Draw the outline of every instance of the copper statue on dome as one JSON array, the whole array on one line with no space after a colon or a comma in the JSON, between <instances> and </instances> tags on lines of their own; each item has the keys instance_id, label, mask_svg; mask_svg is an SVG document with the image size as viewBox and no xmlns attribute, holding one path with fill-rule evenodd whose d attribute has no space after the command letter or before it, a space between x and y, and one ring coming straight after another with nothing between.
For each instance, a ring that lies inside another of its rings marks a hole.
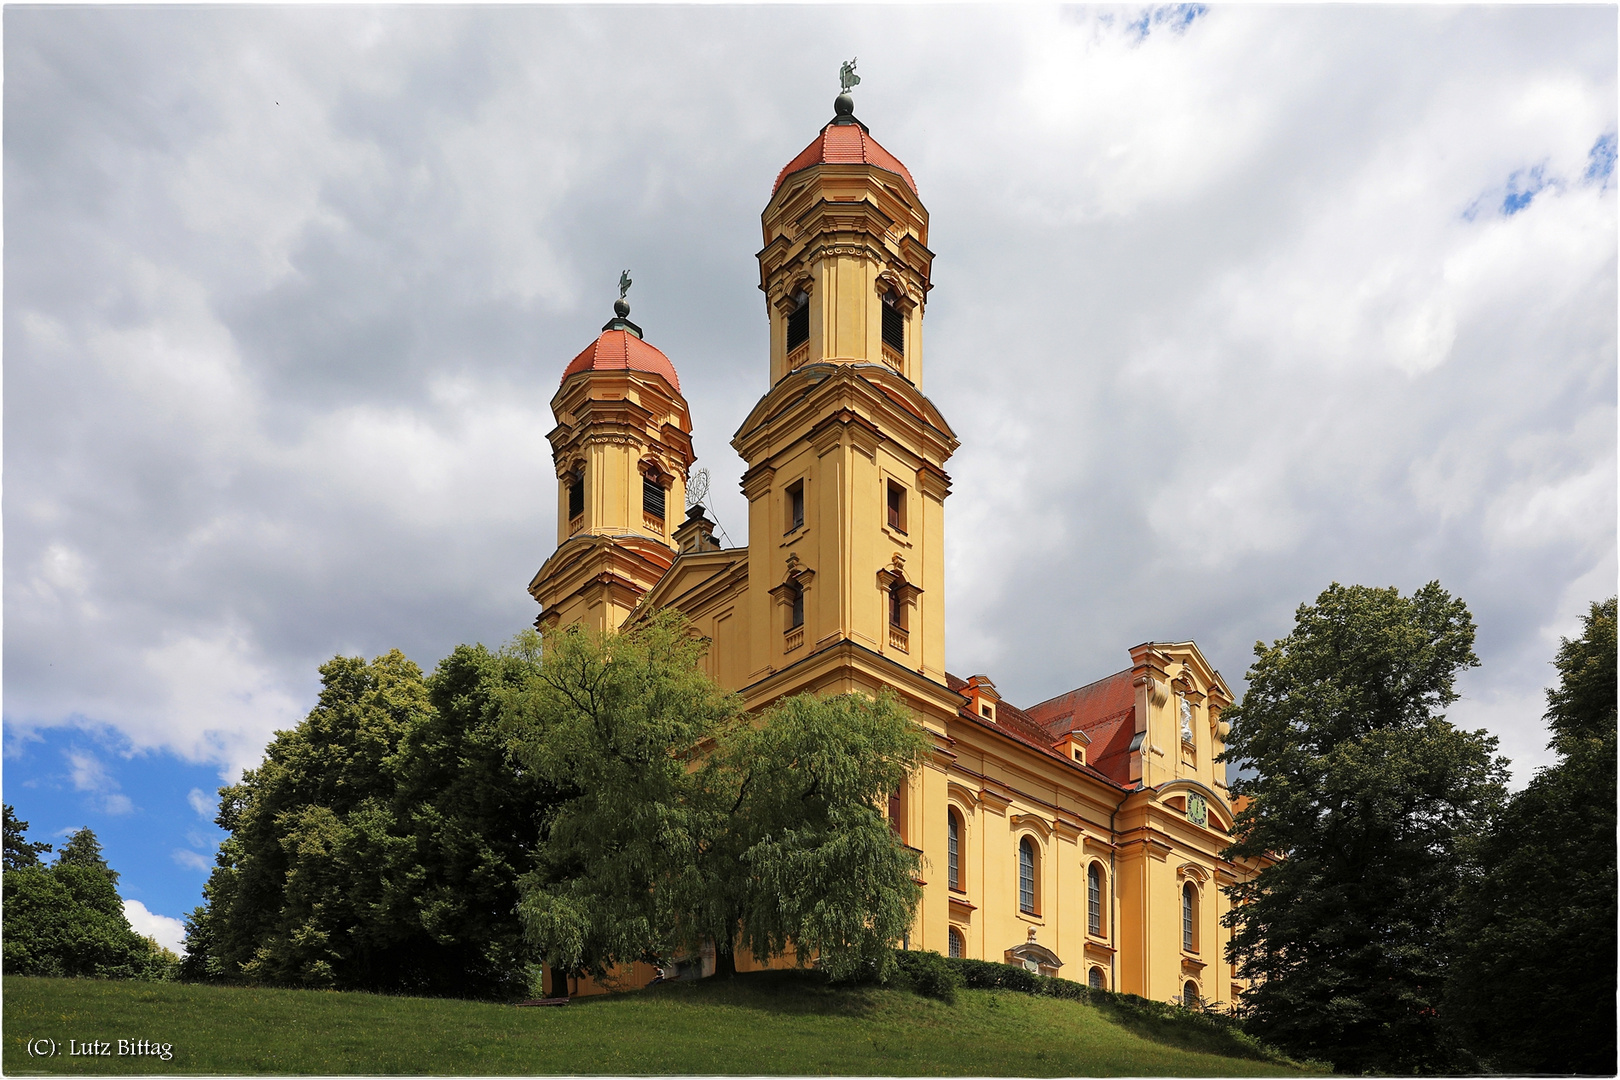
<instances>
[{"instance_id":1,"label":"copper statue on dome","mask_svg":"<svg viewBox=\"0 0 1620 1080\"><path fill-rule=\"evenodd\" d=\"M861 82L860 78L855 72L856 65L858 58L853 58L842 63L840 70L840 84L842 93L848 94L850 90Z\"/></svg>"}]
</instances>

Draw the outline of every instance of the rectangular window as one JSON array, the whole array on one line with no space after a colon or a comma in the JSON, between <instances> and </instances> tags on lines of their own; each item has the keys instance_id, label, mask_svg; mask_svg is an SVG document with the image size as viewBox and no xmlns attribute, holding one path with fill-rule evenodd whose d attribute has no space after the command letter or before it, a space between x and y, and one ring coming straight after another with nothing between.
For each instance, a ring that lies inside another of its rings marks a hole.
<instances>
[{"instance_id":1,"label":"rectangular window","mask_svg":"<svg viewBox=\"0 0 1620 1080\"><path fill-rule=\"evenodd\" d=\"M889 527L902 533L906 532L906 511L907 507L906 490L903 486L891 480L887 482L887 520Z\"/></svg>"},{"instance_id":2,"label":"rectangular window","mask_svg":"<svg viewBox=\"0 0 1620 1080\"><path fill-rule=\"evenodd\" d=\"M665 492L662 486L654 479L650 477L644 477L643 488L643 512L662 521L665 517Z\"/></svg>"},{"instance_id":3,"label":"rectangular window","mask_svg":"<svg viewBox=\"0 0 1620 1080\"><path fill-rule=\"evenodd\" d=\"M884 344L899 354L904 355L904 316L897 308L890 304L884 302L882 314L882 339Z\"/></svg>"},{"instance_id":4,"label":"rectangular window","mask_svg":"<svg viewBox=\"0 0 1620 1080\"><path fill-rule=\"evenodd\" d=\"M806 301L786 318L786 350L791 351L807 341L809 337L809 305Z\"/></svg>"},{"instance_id":5,"label":"rectangular window","mask_svg":"<svg viewBox=\"0 0 1620 1080\"><path fill-rule=\"evenodd\" d=\"M570 481L568 491L568 514L571 519L582 514L584 507L584 485L582 473L575 473Z\"/></svg>"},{"instance_id":6,"label":"rectangular window","mask_svg":"<svg viewBox=\"0 0 1620 1080\"><path fill-rule=\"evenodd\" d=\"M799 480L785 488L786 532L790 533L804 525L804 482Z\"/></svg>"},{"instance_id":7,"label":"rectangular window","mask_svg":"<svg viewBox=\"0 0 1620 1080\"><path fill-rule=\"evenodd\" d=\"M804 589L799 586L794 586L791 596L790 618L789 629L801 627L804 623Z\"/></svg>"}]
</instances>

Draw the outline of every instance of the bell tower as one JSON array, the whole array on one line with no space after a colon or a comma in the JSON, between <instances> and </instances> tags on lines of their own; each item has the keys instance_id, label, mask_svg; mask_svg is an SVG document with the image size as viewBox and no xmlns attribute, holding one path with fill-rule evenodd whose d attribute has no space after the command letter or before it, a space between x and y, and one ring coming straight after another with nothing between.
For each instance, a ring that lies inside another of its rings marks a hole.
<instances>
[{"instance_id":1,"label":"bell tower","mask_svg":"<svg viewBox=\"0 0 1620 1080\"><path fill-rule=\"evenodd\" d=\"M933 256L927 246L928 215L907 167L875 141L854 112L851 65L845 65L845 91L835 100L835 116L780 173L762 217L764 246L758 256L770 330L770 387L732 440L748 467L741 484L749 503L751 674L745 696L751 709L787 692L898 689L915 700L936 698L943 714L954 715L958 702L945 688L943 514L950 481L943 467L958 441L934 405L923 394L923 321Z\"/></svg>"},{"instance_id":2,"label":"bell tower","mask_svg":"<svg viewBox=\"0 0 1620 1080\"><path fill-rule=\"evenodd\" d=\"M688 473L693 460L690 415L674 367L665 354L644 340L641 328L628 319L628 270L621 278L621 295L599 337L568 364L551 406L557 425L549 434L557 478L558 548L529 584L529 592L543 607L535 625L543 632L578 623L600 630L616 629L641 597L658 582L675 558L673 531L680 525Z\"/></svg>"}]
</instances>

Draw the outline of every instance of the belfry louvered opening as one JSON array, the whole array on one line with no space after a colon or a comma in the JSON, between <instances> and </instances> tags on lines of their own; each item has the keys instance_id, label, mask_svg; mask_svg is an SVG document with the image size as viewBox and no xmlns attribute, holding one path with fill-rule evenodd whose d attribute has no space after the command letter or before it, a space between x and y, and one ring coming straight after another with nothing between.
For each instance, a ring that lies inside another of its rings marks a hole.
<instances>
[{"instance_id":1,"label":"belfry louvered opening","mask_svg":"<svg viewBox=\"0 0 1620 1080\"><path fill-rule=\"evenodd\" d=\"M807 342L809 337L810 322L809 318L810 314L808 301L802 301L798 308L788 315L786 325L786 349L790 351Z\"/></svg>"},{"instance_id":2,"label":"belfry louvered opening","mask_svg":"<svg viewBox=\"0 0 1620 1080\"><path fill-rule=\"evenodd\" d=\"M665 518L665 490L654 477L644 476L643 485L643 510L646 515L662 520Z\"/></svg>"},{"instance_id":3,"label":"belfry louvered opening","mask_svg":"<svg viewBox=\"0 0 1620 1080\"><path fill-rule=\"evenodd\" d=\"M902 312L891 303L884 302L882 314L882 339L885 346L904 356L904 330L905 318Z\"/></svg>"}]
</instances>

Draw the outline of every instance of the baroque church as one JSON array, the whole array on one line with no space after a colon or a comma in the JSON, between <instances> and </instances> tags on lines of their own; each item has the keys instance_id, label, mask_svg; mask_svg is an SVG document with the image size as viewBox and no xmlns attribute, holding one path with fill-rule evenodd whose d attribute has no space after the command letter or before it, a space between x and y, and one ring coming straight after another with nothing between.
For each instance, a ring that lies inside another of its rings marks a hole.
<instances>
[{"instance_id":1,"label":"baroque church","mask_svg":"<svg viewBox=\"0 0 1620 1080\"><path fill-rule=\"evenodd\" d=\"M929 217L909 169L871 137L846 91L835 102L835 117L778 173L762 215L760 283L770 328L769 386L731 441L746 466L740 483L749 505L746 547L721 547L701 504L681 515L693 456L692 421L675 366L631 320L623 295L599 337L567 364L552 404L557 426L549 433L558 480L558 547L530 582L542 633L575 623L606 632L655 607L677 608L711 641L707 670L754 711L792 694L892 691L934 738L932 758L889 801L887 813L902 842L923 854L922 901L906 946L1006 963L1144 997L1230 1005L1244 986L1225 959L1227 886L1250 871L1220 858L1234 820L1220 755L1233 693L1192 642L1147 642L1129 649L1129 666L1046 701L1020 707L1002 699L988 674L961 677L945 670L945 505L952 488L946 465L959 443L949 423L924 393L925 317L930 289ZM657 973L638 964L618 985L642 985ZM586 994L602 990L587 979L567 989Z\"/></svg>"}]
</instances>

